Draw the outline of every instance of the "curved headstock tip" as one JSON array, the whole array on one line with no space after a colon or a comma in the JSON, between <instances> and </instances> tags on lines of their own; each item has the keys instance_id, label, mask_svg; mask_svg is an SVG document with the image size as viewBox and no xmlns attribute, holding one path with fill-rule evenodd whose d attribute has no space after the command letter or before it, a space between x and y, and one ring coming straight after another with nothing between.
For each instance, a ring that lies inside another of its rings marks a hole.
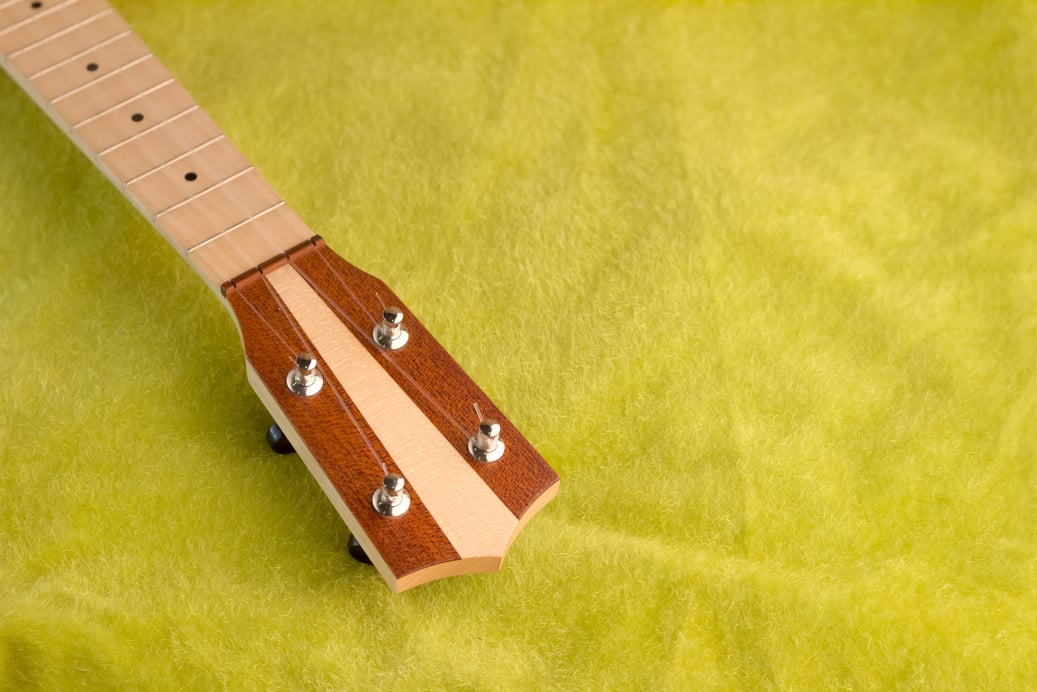
<instances>
[{"instance_id":1,"label":"curved headstock tip","mask_svg":"<svg viewBox=\"0 0 1037 692\"><path fill-rule=\"evenodd\" d=\"M387 580L394 593L400 593L420 585L443 578L473 574L498 572L501 568L506 555L512 544L531 519L557 496L561 482L556 481L530 505L526 512L519 518L512 533L509 537L501 555L470 557L433 565L397 578Z\"/></svg>"},{"instance_id":2,"label":"curved headstock tip","mask_svg":"<svg viewBox=\"0 0 1037 692\"><path fill-rule=\"evenodd\" d=\"M508 543L509 548L514 541L525 527L529 521L553 500L557 497L560 487L560 481L556 478L555 482L550 486L532 503L524 514L520 517L513 533Z\"/></svg>"}]
</instances>

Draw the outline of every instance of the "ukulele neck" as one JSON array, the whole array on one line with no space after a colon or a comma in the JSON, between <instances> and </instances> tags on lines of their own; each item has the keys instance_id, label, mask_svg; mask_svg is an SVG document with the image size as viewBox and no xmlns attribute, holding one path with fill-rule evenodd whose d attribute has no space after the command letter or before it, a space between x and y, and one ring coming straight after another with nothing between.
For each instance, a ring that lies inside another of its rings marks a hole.
<instances>
[{"instance_id":1,"label":"ukulele neck","mask_svg":"<svg viewBox=\"0 0 1037 692\"><path fill-rule=\"evenodd\" d=\"M306 241L314 235L123 20L105 0L0 1L0 63L175 248L217 294L225 282Z\"/></svg>"}]
</instances>

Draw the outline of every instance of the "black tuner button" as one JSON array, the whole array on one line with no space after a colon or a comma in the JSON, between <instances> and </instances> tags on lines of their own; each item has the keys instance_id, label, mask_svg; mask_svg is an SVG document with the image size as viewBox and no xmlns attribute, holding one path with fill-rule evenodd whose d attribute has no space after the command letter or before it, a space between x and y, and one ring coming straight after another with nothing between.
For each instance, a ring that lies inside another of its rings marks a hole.
<instances>
[{"instance_id":1,"label":"black tuner button","mask_svg":"<svg viewBox=\"0 0 1037 692\"><path fill-rule=\"evenodd\" d=\"M266 439L268 444L273 451L282 455L294 453L295 451L293 446L280 428L276 423L272 423L269 428L266 434Z\"/></svg>"},{"instance_id":2,"label":"black tuner button","mask_svg":"<svg viewBox=\"0 0 1037 692\"><path fill-rule=\"evenodd\" d=\"M370 559L360 544L351 533L348 542L348 551L351 557L358 562L369 565L372 564Z\"/></svg>"}]
</instances>

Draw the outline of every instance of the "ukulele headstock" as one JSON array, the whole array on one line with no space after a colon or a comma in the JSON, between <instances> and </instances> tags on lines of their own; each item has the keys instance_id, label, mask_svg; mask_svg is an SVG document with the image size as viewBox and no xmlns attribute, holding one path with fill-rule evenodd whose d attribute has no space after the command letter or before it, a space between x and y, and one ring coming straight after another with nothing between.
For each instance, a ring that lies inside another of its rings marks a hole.
<instances>
[{"instance_id":1,"label":"ukulele headstock","mask_svg":"<svg viewBox=\"0 0 1037 692\"><path fill-rule=\"evenodd\" d=\"M398 592L437 578L475 572L497 571L511 542L528 520L557 494L558 475L384 283L349 264L316 238L224 285L223 292L240 326L250 381L388 585Z\"/></svg>"}]
</instances>

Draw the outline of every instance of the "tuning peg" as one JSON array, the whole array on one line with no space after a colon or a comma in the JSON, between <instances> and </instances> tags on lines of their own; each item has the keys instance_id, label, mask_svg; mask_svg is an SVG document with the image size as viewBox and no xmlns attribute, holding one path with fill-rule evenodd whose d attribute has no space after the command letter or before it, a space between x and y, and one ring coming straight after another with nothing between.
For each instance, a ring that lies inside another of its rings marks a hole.
<instances>
[{"instance_id":1,"label":"tuning peg","mask_svg":"<svg viewBox=\"0 0 1037 692\"><path fill-rule=\"evenodd\" d=\"M351 557L355 560L364 564L370 565L372 564L371 560L362 546L352 533L350 534L347 545L347 549Z\"/></svg>"},{"instance_id":2,"label":"tuning peg","mask_svg":"<svg viewBox=\"0 0 1037 692\"><path fill-rule=\"evenodd\" d=\"M296 366L289 371L286 378L286 383L290 391L301 397L308 397L317 394L323 386L323 378L317 370L317 360L314 355L305 352L298 355L295 360Z\"/></svg>"},{"instance_id":3,"label":"tuning peg","mask_svg":"<svg viewBox=\"0 0 1037 692\"><path fill-rule=\"evenodd\" d=\"M269 426L266 436L266 440L271 449L275 452L283 455L290 454L295 452L293 445L284 434L279 425L275 422Z\"/></svg>"},{"instance_id":4,"label":"tuning peg","mask_svg":"<svg viewBox=\"0 0 1037 692\"><path fill-rule=\"evenodd\" d=\"M376 512L385 517L394 517L403 515L410 508L410 494L405 488L405 479L400 474L390 473L384 477L382 486L376 489L372 497L372 504Z\"/></svg>"},{"instance_id":5,"label":"tuning peg","mask_svg":"<svg viewBox=\"0 0 1037 692\"><path fill-rule=\"evenodd\" d=\"M393 306L383 308L382 323L374 328L372 336L377 345L386 350L398 350L406 344L409 338L408 330L402 323L405 315L400 308Z\"/></svg>"},{"instance_id":6,"label":"tuning peg","mask_svg":"<svg viewBox=\"0 0 1037 692\"><path fill-rule=\"evenodd\" d=\"M500 439L501 427L497 421L492 419L482 419L475 435L469 438L468 445L468 450L472 457L479 461L488 463L497 461L502 457L505 451L505 443Z\"/></svg>"}]
</instances>

